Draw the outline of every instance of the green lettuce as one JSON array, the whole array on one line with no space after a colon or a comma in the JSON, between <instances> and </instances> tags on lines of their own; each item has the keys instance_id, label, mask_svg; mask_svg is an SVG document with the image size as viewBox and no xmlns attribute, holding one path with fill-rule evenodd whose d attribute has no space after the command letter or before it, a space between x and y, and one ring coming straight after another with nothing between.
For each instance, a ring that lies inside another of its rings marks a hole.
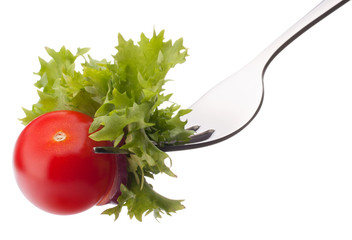
<instances>
[{"instance_id":1,"label":"green lettuce","mask_svg":"<svg viewBox=\"0 0 352 240\"><path fill-rule=\"evenodd\" d=\"M152 38L148 38L142 32L139 43L135 44L132 40L125 40L120 33L118 39L117 53L113 56L113 60L96 60L87 54L89 48L78 48L76 54L63 47L58 51L49 48L45 49L51 58L48 62L39 57L40 70L37 74L41 78L34 84L38 89L39 101L33 105L31 109L23 109L26 116L20 120L26 125L35 118L47 112L58 110L72 110L81 112L91 116L94 120L90 128L91 138L97 141L113 141L116 147L124 137L125 143L121 148L129 150L128 161L128 168L130 179L128 186L121 186L122 194L118 200L118 206L105 210L104 214L119 216L122 207L127 207L129 216L142 221L142 215L153 212L156 218L161 217L161 213L169 214L184 208L180 200L171 200L155 192L150 184L146 182L146 177L153 178L154 174L164 173L172 177L177 176L170 170L171 160L167 154L156 147L155 143L160 144L178 142L187 142L194 131L184 129L186 122L180 118L191 111L187 109L180 109L179 105L170 102L171 94L165 94L163 87L167 81L166 76L169 70L179 64L185 62L188 55L181 38L174 42L164 40L164 30L157 34L154 30ZM76 71L76 58L82 58L82 71Z\"/></svg>"}]
</instances>

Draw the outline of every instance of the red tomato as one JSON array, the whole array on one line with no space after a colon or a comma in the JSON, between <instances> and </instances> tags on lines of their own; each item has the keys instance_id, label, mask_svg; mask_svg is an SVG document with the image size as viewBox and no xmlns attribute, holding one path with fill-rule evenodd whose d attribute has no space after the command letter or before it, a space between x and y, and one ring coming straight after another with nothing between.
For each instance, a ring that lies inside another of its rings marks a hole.
<instances>
[{"instance_id":1,"label":"red tomato","mask_svg":"<svg viewBox=\"0 0 352 240\"><path fill-rule=\"evenodd\" d=\"M112 144L108 142L97 142L90 139L88 131L93 119L85 114L73 111L54 111L42 115L27 125L18 138L14 153L14 169L17 182L24 195L36 206L48 212L58 214L74 214L84 211L97 204L101 205L110 202L112 197L116 197L116 193L119 189L121 183L126 184L127 179L126 160L125 155L101 154L94 154L93 146L106 146Z\"/></svg>"}]
</instances>

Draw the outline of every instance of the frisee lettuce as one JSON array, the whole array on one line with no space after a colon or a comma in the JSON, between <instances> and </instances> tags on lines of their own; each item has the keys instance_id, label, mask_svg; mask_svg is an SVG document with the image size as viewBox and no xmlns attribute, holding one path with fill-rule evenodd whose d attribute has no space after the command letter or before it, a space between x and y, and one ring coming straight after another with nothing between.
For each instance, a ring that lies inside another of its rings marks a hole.
<instances>
[{"instance_id":1,"label":"frisee lettuce","mask_svg":"<svg viewBox=\"0 0 352 240\"><path fill-rule=\"evenodd\" d=\"M149 40L142 32L140 40L137 45L131 40L125 40L120 33L118 39L117 53L113 56L113 60L96 60L87 54L89 48L78 48L76 54L63 47L58 51L46 47L47 52L52 59L48 61L39 58L41 68L37 74L41 78L34 84L38 89L39 101L33 105L31 110L23 109L26 116L20 120L26 125L35 118L47 112L58 110L75 110L91 116L95 119L90 128L91 138L97 141L113 141L116 147L123 138L125 143L121 148L127 149L134 154L128 155L128 169L130 178L128 186L121 186L122 194L118 200L118 206L105 210L102 214L115 215L115 220L120 214L122 207L126 206L130 217L142 221L142 215L154 212L155 218L160 218L162 213L169 214L184 208L180 200L172 200L162 196L154 191L150 184L146 182L146 177L153 178L154 174L165 173L172 177L176 176L165 162L171 160L167 154L156 147L154 143L162 144L166 142L187 142L194 131L184 129L186 122L180 118L191 111L187 109L180 109L180 106L169 101L172 94L164 94L163 86L167 82L165 78L168 71L176 65L184 62L188 54L181 38L174 42L164 40L164 30L157 34L154 30L153 35ZM84 61L81 72L76 70L75 61L82 56Z\"/></svg>"}]
</instances>

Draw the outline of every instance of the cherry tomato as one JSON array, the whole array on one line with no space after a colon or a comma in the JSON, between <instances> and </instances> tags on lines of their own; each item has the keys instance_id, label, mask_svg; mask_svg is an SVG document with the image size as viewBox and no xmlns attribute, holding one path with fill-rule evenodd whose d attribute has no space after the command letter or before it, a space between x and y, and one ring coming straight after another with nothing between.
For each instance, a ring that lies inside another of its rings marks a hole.
<instances>
[{"instance_id":1,"label":"cherry tomato","mask_svg":"<svg viewBox=\"0 0 352 240\"><path fill-rule=\"evenodd\" d=\"M112 197L117 197L121 182L125 184L127 180L126 159L124 155L102 154L94 154L93 146L110 146L111 142L97 142L90 139L88 131L93 119L83 113L72 111L55 111L41 115L26 126L20 135L16 143L14 153L14 169L17 182L24 195L35 205L45 211L56 214L75 214L86 210L97 204L101 205L112 201Z\"/></svg>"}]
</instances>

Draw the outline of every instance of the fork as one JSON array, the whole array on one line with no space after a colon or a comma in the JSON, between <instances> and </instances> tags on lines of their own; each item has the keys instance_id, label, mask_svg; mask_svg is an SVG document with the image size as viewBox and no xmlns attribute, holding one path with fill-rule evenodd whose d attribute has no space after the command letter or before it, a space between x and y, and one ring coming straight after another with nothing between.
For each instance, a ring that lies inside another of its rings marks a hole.
<instances>
[{"instance_id":1,"label":"fork","mask_svg":"<svg viewBox=\"0 0 352 240\"><path fill-rule=\"evenodd\" d=\"M165 143L161 146L156 145L161 151L174 151L191 149L208 146L225 140L235 135L245 128L255 117L259 111L263 103L264 91L263 81L266 70L271 62L281 51L298 37L314 25L350 0L323 0L314 8L284 33L255 58L241 69L221 82L211 89L191 106L192 111L187 116L187 124L191 130L194 130L201 133L192 135L190 141L183 144L169 143ZM127 154L128 151L116 148L101 147L97 147L93 149L97 153L104 153ZM226 108L220 108L217 106L226 106Z\"/></svg>"}]
</instances>

